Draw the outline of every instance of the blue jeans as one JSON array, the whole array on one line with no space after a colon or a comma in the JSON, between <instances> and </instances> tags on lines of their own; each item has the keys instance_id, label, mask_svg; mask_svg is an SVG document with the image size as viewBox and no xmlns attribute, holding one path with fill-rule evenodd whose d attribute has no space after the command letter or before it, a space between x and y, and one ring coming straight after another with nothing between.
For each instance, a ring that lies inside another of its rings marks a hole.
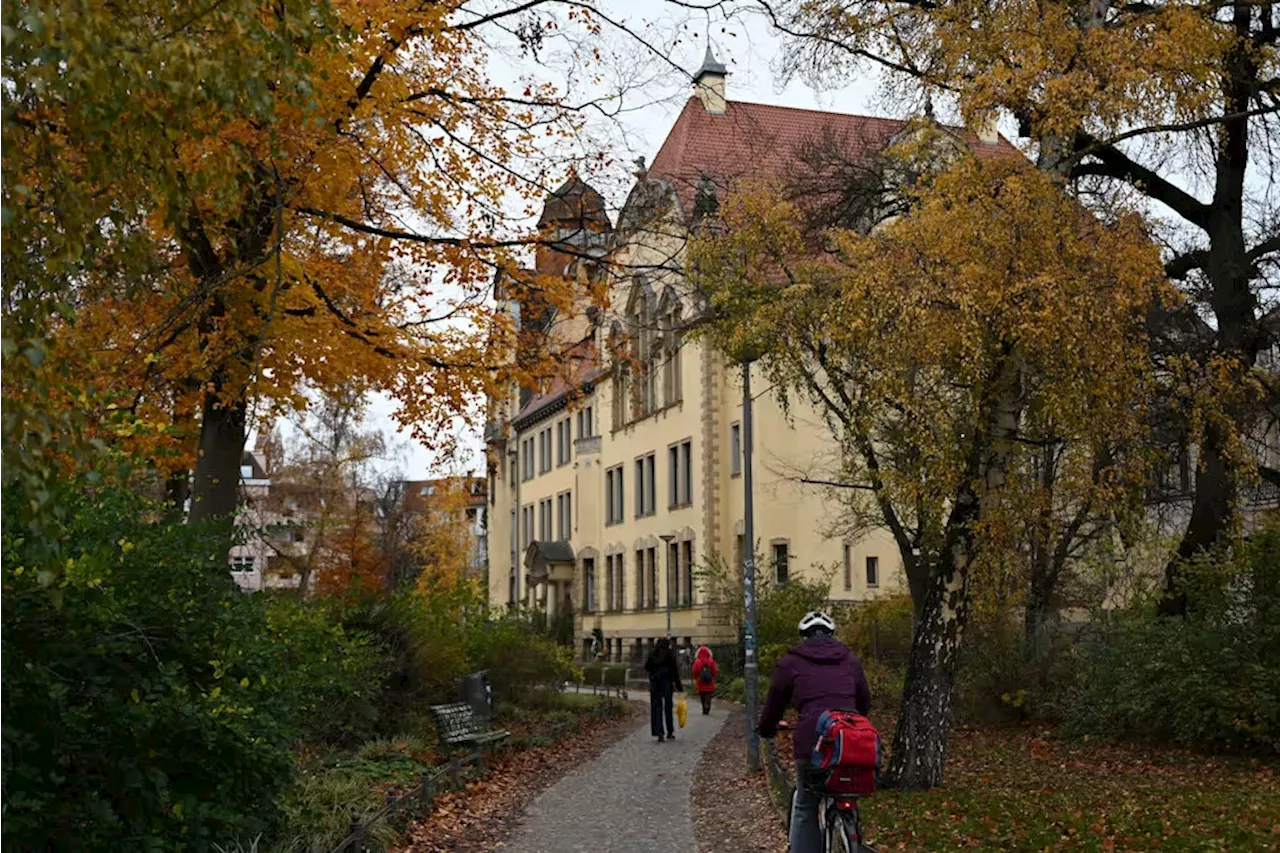
<instances>
[{"instance_id":1,"label":"blue jeans","mask_svg":"<svg viewBox=\"0 0 1280 853\"><path fill-rule=\"evenodd\" d=\"M673 685L668 681L664 680L650 681L651 732L652 736L663 736L665 723L665 735L673 737L675 730L673 707Z\"/></svg>"},{"instance_id":2,"label":"blue jeans","mask_svg":"<svg viewBox=\"0 0 1280 853\"><path fill-rule=\"evenodd\" d=\"M789 837L790 853L822 853L823 841L818 821L818 808L820 801L820 795L812 789L807 779L808 762L797 758L796 763L797 778L795 794L792 803Z\"/></svg>"}]
</instances>

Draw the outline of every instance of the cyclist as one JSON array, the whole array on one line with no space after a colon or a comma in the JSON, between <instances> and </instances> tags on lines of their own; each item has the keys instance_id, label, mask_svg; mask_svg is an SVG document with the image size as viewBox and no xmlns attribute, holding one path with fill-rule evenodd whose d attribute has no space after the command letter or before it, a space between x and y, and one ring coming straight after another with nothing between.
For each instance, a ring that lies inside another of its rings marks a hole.
<instances>
[{"instance_id":1,"label":"cyclist","mask_svg":"<svg viewBox=\"0 0 1280 853\"><path fill-rule=\"evenodd\" d=\"M858 657L834 636L836 625L830 616L821 611L810 611L797 625L804 641L789 650L776 665L759 723L761 737L773 737L788 706L794 706L799 714L793 737L797 776L797 783L790 824L790 853L821 853L823 846L817 815L820 794L809 785L807 769L817 736L816 729L819 716L828 709L854 710L866 716L870 709L871 695L862 664Z\"/></svg>"}]
</instances>

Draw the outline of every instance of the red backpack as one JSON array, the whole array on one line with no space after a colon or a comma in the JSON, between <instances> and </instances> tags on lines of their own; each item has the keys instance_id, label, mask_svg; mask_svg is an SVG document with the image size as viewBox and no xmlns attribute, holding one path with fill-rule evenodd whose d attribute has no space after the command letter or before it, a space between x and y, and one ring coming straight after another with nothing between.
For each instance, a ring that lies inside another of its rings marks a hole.
<instances>
[{"instance_id":1,"label":"red backpack","mask_svg":"<svg viewBox=\"0 0 1280 853\"><path fill-rule=\"evenodd\" d=\"M822 780L826 791L833 794L860 795L873 793L876 789L876 777L880 762L880 738L873 724L866 717L851 711L827 710L818 718L817 737L810 764Z\"/></svg>"}]
</instances>

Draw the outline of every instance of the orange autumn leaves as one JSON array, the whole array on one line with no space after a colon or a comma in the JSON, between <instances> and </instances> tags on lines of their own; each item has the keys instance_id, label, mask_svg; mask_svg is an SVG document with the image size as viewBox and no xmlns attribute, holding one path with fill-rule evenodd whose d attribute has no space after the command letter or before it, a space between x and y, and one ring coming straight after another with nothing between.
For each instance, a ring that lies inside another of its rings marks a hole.
<instances>
[{"instance_id":1,"label":"orange autumn leaves","mask_svg":"<svg viewBox=\"0 0 1280 853\"><path fill-rule=\"evenodd\" d=\"M496 270L514 265L513 251L535 236L506 225L503 212L542 193L536 179L544 141L575 131L579 119L549 86L532 82L515 98L485 75L489 46L459 2L425 4L384 0L344 0L318 5L237 0L196 16L142 5L122 16L92 5L25 37L32 46L67 51L67 73L47 84L78 87L78 99L32 97L16 107L30 124L6 129L7 177L34 189L30 208L18 211L34 227L55 187L79 200L97 200L64 225L94 234L73 247L85 264L66 285L75 303L45 328L53 342L49 365L75 387L91 387L96 417L110 405L128 410L140 425L111 441L166 468L190 466L203 405L254 403L257 416L303 405L303 388L377 387L395 394L403 421L423 439L456 434L455 416L473 413L503 367L512 334L487 297ZM95 44L120 46L116 58L89 48Z\"/></svg>"},{"instance_id":2,"label":"orange autumn leaves","mask_svg":"<svg viewBox=\"0 0 1280 853\"><path fill-rule=\"evenodd\" d=\"M1144 320L1149 306L1172 297L1156 249L1132 217L1104 223L1089 215L1047 175L1014 162L984 164L967 157L909 192L911 212L884 221L868 234L836 229L821 235L822 251L814 252L797 205L778 202L779 193L751 192L730 198L723 211L723 233L698 240L693 249L698 278L716 319L708 334L731 352L746 346L764 354L766 369L786 386L829 395L823 407L846 421L842 429L868 436L886 463L875 473L882 495L899 505L942 507L966 486L985 494L991 484L973 481L973 455L990 452L990 436L982 434L999 396L1014 394L1021 412L1018 435L1027 446L1015 447L1002 495L987 494L983 515L989 545L1005 549L1027 505L1016 472L1024 468L1029 449L1042 437L1073 442L1076 470L1066 484L1082 500L1100 484L1088 474L1098 448L1136 444L1142 428L1142 399L1149 378ZM1124 460L1135 469L1142 463L1135 455ZM1016 389L1002 385L1016 375Z\"/></svg>"}]
</instances>

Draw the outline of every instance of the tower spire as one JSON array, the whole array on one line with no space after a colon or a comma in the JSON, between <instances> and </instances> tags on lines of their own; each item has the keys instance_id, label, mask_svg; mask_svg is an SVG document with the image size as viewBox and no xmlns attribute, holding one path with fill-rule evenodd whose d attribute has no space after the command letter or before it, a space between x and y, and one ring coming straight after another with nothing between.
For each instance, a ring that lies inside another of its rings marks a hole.
<instances>
[{"instance_id":1,"label":"tower spire","mask_svg":"<svg viewBox=\"0 0 1280 853\"><path fill-rule=\"evenodd\" d=\"M726 111L726 78L728 74L727 68L715 58L709 38L702 65L693 77L694 91L701 101L707 113L714 115L723 115Z\"/></svg>"}]
</instances>

